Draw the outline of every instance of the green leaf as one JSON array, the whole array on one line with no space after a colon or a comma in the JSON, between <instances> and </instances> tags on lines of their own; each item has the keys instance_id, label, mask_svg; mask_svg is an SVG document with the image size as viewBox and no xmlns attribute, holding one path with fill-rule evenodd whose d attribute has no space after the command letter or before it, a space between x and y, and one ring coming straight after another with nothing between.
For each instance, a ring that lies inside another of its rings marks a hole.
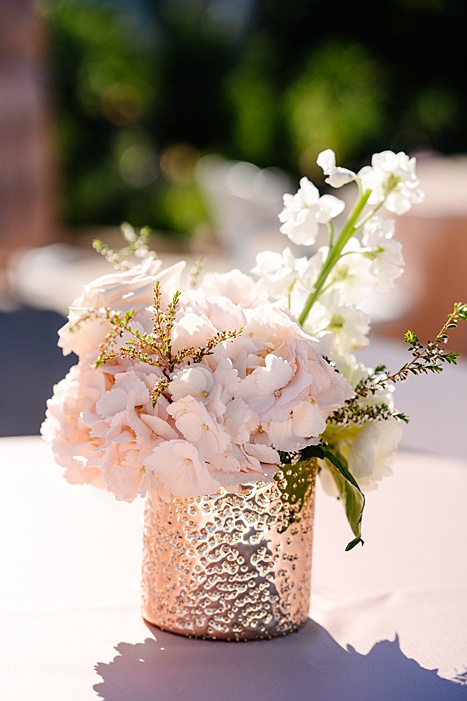
<instances>
[{"instance_id":1,"label":"green leaf","mask_svg":"<svg viewBox=\"0 0 467 701\"><path fill-rule=\"evenodd\" d=\"M361 536L361 529L362 517L365 504L365 498L358 484L353 476L347 468L346 462L342 456L338 457L326 449L323 449L324 458L331 464L334 470L332 470L334 479L338 488L340 496L345 506L346 515L350 526L356 538L347 544L346 551L350 550L359 542L363 543Z\"/></svg>"},{"instance_id":2,"label":"green leaf","mask_svg":"<svg viewBox=\"0 0 467 701\"><path fill-rule=\"evenodd\" d=\"M349 551L359 543L363 545L363 541L361 537L361 529L362 517L365 504L365 498L357 482L352 474L348 469L346 461L342 455L336 455L323 445L311 446L303 450L301 454L301 459L307 459L313 457L326 460L330 466L330 470L336 483L340 497L344 503L347 518L352 531L356 537L347 544L346 551Z\"/></svg>"},{"instance_id":3,"label":"green leaf","mask_svg":"<svg viewBox=\"0 0 467 701\"><path fill-rule=\"evenodd\" d=\"M357 545L361 543L363 546L364 542L359 536L348 543L345 549L345 551L349 551L355 547Z\"/></svg>"}]
</instances>

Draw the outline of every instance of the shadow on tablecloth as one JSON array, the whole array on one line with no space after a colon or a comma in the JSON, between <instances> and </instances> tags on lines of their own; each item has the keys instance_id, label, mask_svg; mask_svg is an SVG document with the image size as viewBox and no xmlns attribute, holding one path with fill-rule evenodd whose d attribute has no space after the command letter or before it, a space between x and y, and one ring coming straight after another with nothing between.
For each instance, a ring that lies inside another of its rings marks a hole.
<instances>
[{"instance_id":1,"label":"shadow on tablecloth","mask_svg":"<svg viewBox=\"0 0 467 701\"><path fill-rule=\"evenodd\" d=\"M263 701L464 701L467 697L466 679L461 677L455 682L439 677L436 670L423 669L415 660L407 658L401 651L398 638L379 642L364 656L352 648L342 649L325 629L311 619L298 634L269 641L258 641L241 644L186 639L148 626L153 636L138 644L119 643L116 647L118 654L110 664L98 663L95 670L104 680L93 687L99 698L108 701L171 701L177 699L196 699L202 701L228 701L240 699Z\"/></svg>"}]
</instances>

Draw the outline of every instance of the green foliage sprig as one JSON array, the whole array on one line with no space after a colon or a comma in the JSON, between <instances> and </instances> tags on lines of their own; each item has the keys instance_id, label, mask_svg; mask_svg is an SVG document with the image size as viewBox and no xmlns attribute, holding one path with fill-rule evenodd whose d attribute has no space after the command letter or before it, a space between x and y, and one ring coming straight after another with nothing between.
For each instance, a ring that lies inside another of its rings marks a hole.
<instances>
[{"instance_id":1,"label":"green foliage sprig","mask_svg":"<svg viewBox=\"0 0 467 701\"><path fill-rule=\"evenodd\" d=\"M378 366L374 371L358 384L355 390L356 396L348 402L345 408L336 412L336 416L339 416L339 411L350 411L353 404L358 414L359 401L363 398L374 395L379 391L386 389L392 384L405 381L411 375L417 375L442 372L444 363L455 365L460 355L459 353L447 351L444 347L449 340L448 331L457 327L459 322L467 320L467 303L455 303L453 312L447 316L447 320L433 342L429 340L425 346L421 343L417 335L411 331L406 332L404 339L408 346L407 350L412 353L412 359L406 363L396 373L388 373L385 365ZM406 419L401 415L394 413L393 417Z\"/></svg>"},{"instance_id":2,"label":"green foliage sprig","mask_svg":"<svg viewBox=\"0 0 467 701\"><path fill-rule=\"evenodd\" d=\"M176 292L165 310L162 306L161 299L162 294L160 283L156 282L154 290L154 305L153 328L152 333L143 333L131 325L134 315L134 309L124 314L107 308L103 312L103 318L108 321L111 327L104 340L99 347L99 354L94 366L98 367L117 357L140 361L162 369L163 375L154 385L151 396L154 406L159 396L168 386L170 381L170 376L176 367L188 358L194 363L200 363L205 356L212 354L215 347L221 343L236 337L241 333L242 329L230 331L220 331L206 341L204 345L199 347L187 346L174 353L172 349L172 331L179 308L181 292ZM120 346L117 341L125 335L129 335L128 339Z\"/></svg>"},{"instance_id":3,"label":"green foliage sprig","mask_svg":"<svg viewBox=\"0 0 467 701\"><path fill-rule=\"evenodd\" d=\"M459 321L467 321L467 303L455 303L453 312L448 317L446 322L438 334L434 341L428 341L427 345L423 346L420 342L416 334L408 330L404 337L405 342L408 344L408 350L412 353L413 357L411 361L406 364L396 373L387 378L393 382L406 380L410 373L415 375L426 374L430 372L439 373L443 370L443 363L456 364L460 354L456 352L447 352L442 347L449 341L448 330L457 328Z\"/></svg>"},{"instance_id":4,"label":"green foliage sprig","mask_svg":"<svg viewBox=\"0 0 467 701\"><path fill-rule=\"evenodd\" d=\"M358 394L352 399L347 401L344 406L334 412L329 419L329 423L342 426L350 423L356 426L362 426L368 421L385 420L392 418L408 423L409 419L404 413L391 409L386 403L370 404L361 401L362 395Z\"/></svg>"},{"instance_id":5,"label":"green foliage sprig","mask_svg":"<svg viewBox=\"0 0 467 701\"><path fill-rule=\"evenodd\" d=\"M128 244L118 251L111 249L108 245L97 239L93 241L93 248L99 253L105 257L107 261L113 265L118 270L126 270L131 268L134 263L130 259L135 258L141 259L147 256L149 252L148 243L151 236L151 231L148 227L144 227L137 231L128 223L124 222L120 227L123 237Z\"/></svg>"}]
</instances>

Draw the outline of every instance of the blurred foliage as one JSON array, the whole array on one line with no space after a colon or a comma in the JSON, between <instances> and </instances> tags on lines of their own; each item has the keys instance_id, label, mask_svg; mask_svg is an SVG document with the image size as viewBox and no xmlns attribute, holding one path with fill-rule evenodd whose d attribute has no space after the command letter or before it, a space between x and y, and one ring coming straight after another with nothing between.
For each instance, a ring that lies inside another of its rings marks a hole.
<instances>
[{"instance_id":1,"label":"blurred foliage","mask_svg":"<svg viewBox=\"0 0 467 701\"><path fill-rule=\"evenodd\" d=\"M411 152L427 150L449 154L467 151L464 117L467 107L464 73L466 44L463 33L467 18L467 4L462 0L387 0L376 18L374 1L362 0L357 4L335 0L332 7L317 0L122 0L40 0L39 7L46 31L62 190L62 218L68 225L103 224L118 225L123 221L181 235L193 234L208 221L208 213L194 176L197 161L203 154L215 152L228 158L282 168L297 179L302 174L316 177L315 157L322 148L333 147L340 163L357 169L375 151L389 148Z\"/></svg>"}]
</instances>

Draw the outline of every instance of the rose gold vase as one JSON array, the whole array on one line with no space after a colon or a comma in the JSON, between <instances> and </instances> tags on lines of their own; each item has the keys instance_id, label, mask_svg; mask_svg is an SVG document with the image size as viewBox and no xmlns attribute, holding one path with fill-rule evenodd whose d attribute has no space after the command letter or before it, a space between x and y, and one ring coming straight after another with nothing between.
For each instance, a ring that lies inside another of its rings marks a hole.
<instances>
[{"instance_id":1,"label":"rose gold vase","mask_svg":"<svg viewBox=\"0 0 467 701\"><path fill-rule=\"evenodd\" d=\"M275 637L296 631L306 622L309 613L314 500L317 467L314 459L284 467L273 484L260 483L243 485L236 494L219 493L213 496L182 499L178 498L167 504L157 499L147 500L145 514L143 564L143 615L146 620L164 630L192 637L228 640L249 640Z\"/></svg>"}]
</instances>

